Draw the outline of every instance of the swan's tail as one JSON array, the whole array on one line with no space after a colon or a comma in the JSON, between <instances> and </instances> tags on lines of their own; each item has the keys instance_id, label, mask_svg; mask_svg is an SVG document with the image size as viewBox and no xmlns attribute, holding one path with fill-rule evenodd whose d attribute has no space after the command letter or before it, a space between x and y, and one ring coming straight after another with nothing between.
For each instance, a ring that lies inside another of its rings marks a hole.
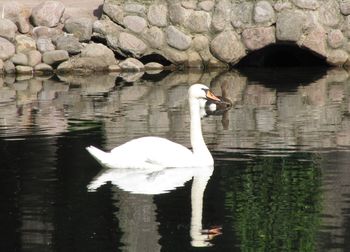
<instances>
[{"instance_id":1,"label":"swan's tail","mask_svg":"<svg viewBox=\"0 0 350 252\"><path fill-rule=\"evenodd\" d=\"M93 146L88 146L90 147L86 147L86 149L100 164L105 166L106 164L107 166L110 161L110 154L103 151Z\"/></svg>"}]
</instances>

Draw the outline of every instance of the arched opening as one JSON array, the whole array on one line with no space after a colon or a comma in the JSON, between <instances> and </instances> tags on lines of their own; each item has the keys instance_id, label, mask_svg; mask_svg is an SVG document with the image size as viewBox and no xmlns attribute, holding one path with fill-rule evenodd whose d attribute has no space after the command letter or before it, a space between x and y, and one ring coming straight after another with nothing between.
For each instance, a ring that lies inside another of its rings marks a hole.
<instances>
[{"instance_id":1,"label":"arched opening","mask_svg":"<svg viewBox=\"0 0 350 252\"><path fill-rule=\"evenodd\" d=\"M312 51L290 44L273 44L252 52L240 60L240 62L234 66L238 68L247 67L325 67L329 66L324 58L311 52Z\"/></svg>"},{"instance_id":2,"label":"arched opening","mask_svg":"<svg viewBox=\"0 0 350 252\"><path fill-rule=\"evenodd\" d=\"M159 54L154 53L152 54L146 55L140 58L139 60L144 64L146 64L150 62L156 62L164 66L168 66L171 65L171 62L161 55Z\"/></svg>"},{"instance_id":3,"label":"arched opening","mask_svg":"<svg viewBox=\"0 0 350 252\"><path fill-rule=\"evenodd\" d=\"M238 69L241 73L247 77L250 82L258 82L270 87L278 89L278 90L293 89L300 85L308 84L321 78L326 74L327 69L329 66L324 58L313 53L309 50L301 48L296 45L286 44L274 44L252 52L245 57L237 64L233 67Z\"/></svg>"}]
</instances>

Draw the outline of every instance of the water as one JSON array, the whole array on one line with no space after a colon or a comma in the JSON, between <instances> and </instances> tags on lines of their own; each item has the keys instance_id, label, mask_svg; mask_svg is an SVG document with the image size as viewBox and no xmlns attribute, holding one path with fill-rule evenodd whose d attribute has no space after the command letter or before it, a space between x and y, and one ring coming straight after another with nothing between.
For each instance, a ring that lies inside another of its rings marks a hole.
<instances>
[{"instance_id":1,"label":"water","mask_svg":"<svg viewBox=\"0 0 350 252\"><path fill-rule=\"evenodd\" d=\"M349 74L344 70L304 69L231 72L183 72L160 75L147 74L143 76L130 74L81 77L21 78L6 77L0 80L0 222L0 251L312 251L350 251L350 229L350 83ZM189 84L198 82L206 83L220 96L222 92L233 101L233 107L224 114L203 118L204 137L215 159L214 169L165 170L161 173L104 171L84 149L91 144L107 150L133 138L148 135L162 136L190 147L187 95ZM130 184L137 179L136 188Z\"/></svg>"}]
</instances>

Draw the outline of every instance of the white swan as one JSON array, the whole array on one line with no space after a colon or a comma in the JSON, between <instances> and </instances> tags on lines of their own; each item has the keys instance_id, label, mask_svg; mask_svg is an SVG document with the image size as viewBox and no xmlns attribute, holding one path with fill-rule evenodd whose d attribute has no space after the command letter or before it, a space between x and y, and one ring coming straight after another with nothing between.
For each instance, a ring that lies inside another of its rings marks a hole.
<instances>
[{"instance_id":1,"label":"white swan","mask_svg":"<svg viewBox=\"0 0 350 252\"><path fill-rule=\"evenodd\" d=\"M109 168L133 168L156 169L162 169L166 167L176 167L213 166L213 158L206 145L202 136L201 121L201 104L204 104L204 101L210 99L216 101L220 100L210 91L208 87L202 84L193 84L189 89L188 93L189 97L190 113L191 125L190 130L192 151L181 145L160 137L144 137L132 140L113 149L109 152L105 152L93 146L86 148L93 157L102 165Z\"/></svg>"}]
</instances>

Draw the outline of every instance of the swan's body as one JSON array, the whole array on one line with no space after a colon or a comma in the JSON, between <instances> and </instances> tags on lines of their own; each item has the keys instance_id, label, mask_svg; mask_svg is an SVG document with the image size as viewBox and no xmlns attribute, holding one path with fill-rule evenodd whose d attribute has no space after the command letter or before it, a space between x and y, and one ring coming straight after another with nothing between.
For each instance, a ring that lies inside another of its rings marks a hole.
<instances>
[{"instance_id":1,"label":"swan's body","mask_svg":"<svg viewBox=\"0 0 350 252\"><path fill-rule=\"evenodd\" d=\"M101 164L109 168L133 168L156 169L162 169L166 167L186 167L209 166L213 166L213 159L203 139L201 127L201 105L206 99L219 100L216 96L213 95L205 85L199 84L194 84L189 89L189 99L191 122L191 128L190 128L192 151L181 145L160 137L144 137L132 140L111 150L109 153L102 151L95 147L91 146L86 148L90 154Z\"/></svg>"}]
</instances>

